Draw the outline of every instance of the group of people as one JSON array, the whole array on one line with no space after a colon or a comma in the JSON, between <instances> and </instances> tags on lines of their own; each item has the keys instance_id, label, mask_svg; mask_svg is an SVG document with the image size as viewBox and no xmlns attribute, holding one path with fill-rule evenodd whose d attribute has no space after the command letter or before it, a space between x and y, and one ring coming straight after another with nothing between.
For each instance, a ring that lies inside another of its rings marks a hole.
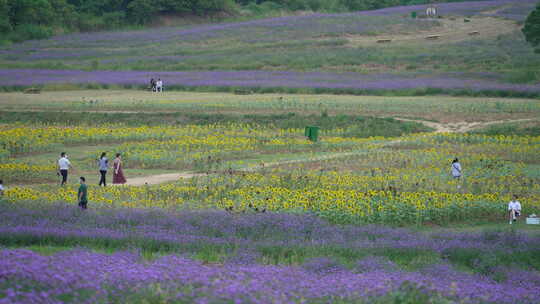
<instances>
[{"instance_id":1,"label":"group of people","mask_svg":"<svg viewBox=\"0 0 540 304\"><path fill-rule=\"evenodd\" d=\"M69 170L73 168L71 162L70 162L66 153L62 152L58 161L58 175L61 176L61 181L60 185L63 186L67 183ZM112 165L113 173L113 184L125 184L127 181L124 175L121 154L117 153ZM98 160L98 166L100 175L99 186L107 186L107 174L110 167L108 158L106 156L106 152L103 152ZM77 196L79 205L82 209L86 209L88 202L88 193L85 176L80 176L80 185Z\"/></svg>"},{"instance_id":2,"label":"group of people","mask_svg":"<svg viewBox=\"0 0 540 304\"><path fill-rule=\"evenodd\" d=\"M113 171L113 184L125 184L127 181L124 175L121 154L117 153L112 165ZM58 175L61 176L61 186L63 186L67 183L68 177L68 173L72 166L66 153L62 152L58 161ZM103 152L98 160L98 166L100 175L99 186L107 186L107 174L110 167L106 152ZM521 205L518 199L518 195L513 194L513 200L509 202L508 206L509 224L517 221L521 214ZM77 196L79 205L82 209L86 209L88 202L88 191L85 176L80 176L80 185ZM452 161L451 168L451 173L454 179L458 180L462 178L462 167L457 158ZM0 197L2 197L4 193L3 181L0 178ZM458 189L460 189L460 183L458 183Z\"/></svg>"},{"instance_id":3,"label":"group of people","mask_svg":"<svg viewBox=\"0 0 540 304\"><path fill-rule=\"evenodd\" d=\"M513 196L513 200L510 201L508 205L509 223L510 225L517 221L521 214L521 205L518 199L518 195L514 194ZM451 169L451 173L454 179L460 180L462 176L462 168L457 157L452 162ZM460 190L461 186L459 182L457 188Z\"/></svg>"},{"instance_id":4,"label":"group of people","mask_svg":"<svg viewBox=\"0 0 540 304\"><path fill-rule=\"evenodd\" d=\"M69 170L73 168L71 162L70 162L66 153L62 152L58 161L58 175L61 176L61 181L60 185L63 186L67 183ZM123 169L121 155L120 153L117 153L112 165L113 171L113 184L125 184L127 180L126 179L123 173ZM108 158L106 156L106 152L103 152L98 160L98 165L100 176L99 186L107 186L106 178L108 171L110 167Z\"/></svg>"},{"instance_id":5,"label":"group of people","mask_svg":"<svg viewBox=\"0 0 540 304\"><path fill-rule=\"evenodd\" d=\"M150 81L150 88L152 92L163 92L164 87L163 86L163 82L159 77L156 81L153 77Z\"/></svg>"}]
</instances>

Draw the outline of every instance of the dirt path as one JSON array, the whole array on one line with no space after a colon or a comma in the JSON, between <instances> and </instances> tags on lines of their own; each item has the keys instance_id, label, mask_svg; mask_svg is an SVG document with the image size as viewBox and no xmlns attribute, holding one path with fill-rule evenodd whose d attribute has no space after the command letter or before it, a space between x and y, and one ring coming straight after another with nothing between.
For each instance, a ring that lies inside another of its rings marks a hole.
<instances>
[{"instance_id":1,"label":"dirt path","mask_svg":"<svg viewBox=\"0 0 540 304\"><path fill-rule=\"evenodd\" d=\"M507 120L502 120L486 122L462 122L443 124L434 122L419 120L400 118L394 118L401 121L416 122L421 123L425 125L434 129L436 133L463 133L471 131L475 129L480 129L492 125L506 123L511 123L531 121L536 120L532 118L525 119Z\"/></svg>"},{"instance_id":2,"label":"dirt path","mask_svg":"<svg viewBox=\"0 0 540 304\"><path fill-rule=\"evenodd\" d=\"M435 122L401 118L396 118L396 120L421 123L436 130L435 133L462 133L496 124L522 122L536 120L534 119L527 119L505 120L486 122L462 122L443 124ZM180 173L175 173L155 175L135 178L128 180L127 185L132 186L154 185L197 177L205 176L208 175L204 173L184 172L178 172ZM285 160L283 161L269 162L265 163L263 162L259 165L241 169L238 171L251 172L260 170L264 168L268 168L286 164L306 162L321 161L344 157L350 156L358 154L357 152L343 152L324 156L306 159ZM399 139L388 143L389 144L400 142Z\"/></svg>"},{"instance_id":3,"label":"dirt path","mask_svg":"<svg viewBox=\"0 0 540 304\"><path fill-rule=\"evenodd\" d=\"M126 185L130 186L134 186L155 185L164 183L177 181L181 179L188 179L198 177L207 176L207 173L183 172L175 173L153 175L128 179ZM261 164L254 166L237 170L237 171L252 172L260 170L264 168L268 168L286 164L298 163L303 162L320 161L343 157L355 155L355 152L343 152L314 158L293 160L289 160L274 162L266 162L268 163L261 162Z\"/></svg>"},{"instance_id":4,"label":"dirt path","mask_svg":"<svg viewBox=\"0 0 540 304\"><path fill-rule=\"evenodd\" d=\"M134 186L153 185L176 181L183 179L187 179L206 175L202 173L184 172L180 172L178 173L162 174L158 175L146 176L128 179L126 185L130 186Z\"/></svg>"}]
</instances>

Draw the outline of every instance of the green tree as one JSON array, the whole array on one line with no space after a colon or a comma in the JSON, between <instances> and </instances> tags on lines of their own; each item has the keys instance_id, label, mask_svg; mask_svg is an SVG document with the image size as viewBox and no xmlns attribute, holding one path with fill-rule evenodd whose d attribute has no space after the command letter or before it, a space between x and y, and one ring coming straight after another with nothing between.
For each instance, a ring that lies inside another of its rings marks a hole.
<instances>
[{"instance_id":1,"label":"green tree","mask_svg":"<svg viewBox=\"0 0 540 304\"><path fill-rule=\"evenodd\" d=\"M40 25L44 24L48 24L52 19L53 21L54 13L53 9L48 0L9 0L8 4L10 8L10 18L13 26L16 26L26 24L35 24Z\"/></svg>"},{"instance_id":2,"label":"green tree","mask_svg":"<svg viewBox=\"0 0 540 304\"><path fill-rule=\"evenodd\" d=\"M0 32L2 33L6 33L12 30L12 27L10 21L9 10L8 1L6 0L0 0Z\"/></svg>"},{"instance_id":3,"label":"green tree","mask_svg":"<svg viewBox=\"0 0 540 304\"><path fill-rule=\"evenodd\" d=\"M527 18L524 26L522 30L528 43L529 43L535 48L535 52L540 53L540 48L537 47L540 45L540 2L534 11L531 12Z\"/></svg>"},{"instance_id":4,"label":"green tree","mask_svg":"<svg viewBox=\"0 0 540 304\"><path fill-rule=\"evenodd\" d=\"M155 3L159 1L147 0L135 0L127 5L129 19L133 22L139 24L143 24L151 20L154 14L158 12L160 7Z\"/></svg>"}]
</instances>

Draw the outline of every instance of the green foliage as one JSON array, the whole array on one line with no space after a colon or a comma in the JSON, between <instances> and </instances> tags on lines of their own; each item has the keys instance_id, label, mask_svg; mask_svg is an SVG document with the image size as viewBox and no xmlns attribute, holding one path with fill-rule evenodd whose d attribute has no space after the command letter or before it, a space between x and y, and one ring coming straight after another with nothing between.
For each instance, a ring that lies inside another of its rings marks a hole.
<instances>
[{"instance_id":1,"label":"green foliage","mask_svg":"<svg viewBox=\"0 0 540 304\"><path fill-rule=\"evenodd\" d=\"M479 130L473 133L477 133L484 134L490 136L504 135L509 136L513 135L524 136L540 136L540 123L536 122L537 123L531 125L521 126L517 124L498 124L490 126L484 129Z\"/></svg>"},{"instance_id":2,"label":"green foliage","mask_svg":"<svg viewBox=\"0 0 540 304\"><path fill-rule=\"evenodd\" d=\"M8 0L0 0L0 33L3 33L8 32L12 30L12 26L10 22L9 21L9 13Z\"/></svg>"},{"instance_id":3,"label":"green foliage","mask_svg":"<svg viewBox=\"0 0 540 304\"><path fill-rule=\"evenodd\" d=\"M536 48L536 52L540 52L540 49L537 48L540 44L540 3L533 12L532 11L526 20L522 31L524 34L526 39L532 46Z\"/></svg>"},{"instance_id":4,"label":"green foliage","mask_svg":"<svg viewBox=\"0 0 540 304\"><path fill-rule=\"evenodd\" d=\"M0 33L7 34L7 41L17 42L29 39L41 39L51 37L56 31L91 31L113 29L132 24L145 24L151 21L155 15L175 13L204 16L225 12L230 13L235 11L237 6L245 6L248 12L255 15L262 15L283 10L295 11L300 10L323 11L337 12L376 9L393 6L426 3L428 0L275 0L271 1L251 0L83 0L0 0ZM0 42L4 44L6 40Z\"/></svg>"},{"instance_id":5,"label":"green foliage","mask_svg":"<svg viewBox=\"0 0 540 304\"><path fill-rule=\"evenodd\" d=\"M14 30L8 36L12 42L19 42L27 40L42 39L48 38L52 35L53 31L52 29L48 27L31 24L23 24L19 26L16 26Z\"/></svg>"},{"instance_id":6,"label":"green foliage","mask_svg":"<svg viewBox=\"0 0 540 304\"><path fill-rule=\"evenodd\" d=\"M421 124L414 122L404 122L389 118L382 118L345 115L330 116L310 115L299 115L294 113L266 115L257 115L253 114L239 115L187 113L158 113L152 114L148 113L143 116L135 113L86 113L83 117L79 113L49 112L14 112L9 115L1 115L0 123L13 123L17 122L59 124L101 125L109 123L114 115L115 122L127 125L161 125L164 121L178 125L199 125L240 123L264 127L273 127L281 129L302 129L306 126L311 125L319 126L323 131L338 128L343 129L341 136L364 138L372 136L381 136L392 137L413 133L426 132L433 130Z\"/></svg>"},{"instance_id":7,"label":"green foliage","mask_svg":"<svg viewBox=\"0 0 540 304\"><path fill-rule=\"evenodd\" d=\"M133 0L128 6L128 14L131 21L138 24L143 24L151 20L152 16L157 12L157 8L152 1L148 0Z\"/></svg>"}]
</instances>

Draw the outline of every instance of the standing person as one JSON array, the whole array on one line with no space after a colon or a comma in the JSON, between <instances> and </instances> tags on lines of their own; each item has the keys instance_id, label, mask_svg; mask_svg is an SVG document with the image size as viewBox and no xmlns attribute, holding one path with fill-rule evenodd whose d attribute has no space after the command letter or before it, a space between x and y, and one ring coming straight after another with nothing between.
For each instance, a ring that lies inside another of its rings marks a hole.
<instances>
[{"instance_id":1,"label":"standing person","mask_svg":"<svg viewBox=\"0 0 540 304\"><path fill-rule=\"evenodd\" d=\"M5 189L3 185L3 180L0 179L0 198L2 198L4 194Z\"/></svg>"},{"instance_id":2,"label":"standing person","mask_svg":"<svg viewBox=\"0 0 540 304\"><path fill-rule=\"evenodd\" d=\"M159 78L158 78L156 86L157 86L157 92L162 92L163 90L163 83L161 79Z\"/></svg>"},{"instance_id":3,"label":"standing person","mask_svg":"<svg viewBox=\"0 0 540 304\"><path fill-rule=\"evenodd\" d=\"M72 167L70 161L69 161L65 152L60 153L60 158L58 161L58 167L59 173L62 177L61 186L63 186L67 183L68 175L68 170Z\"/></svg>"},{"instance_id":4,"label":"standing person","mask_svg":"<svg viewBox=\"0 0 540 304\"><path fill-rule=\"evenodd\" d=\"M88 199L88 191L85 178L81 176L80 179L80 186L78 190L78 206L82 208L83 210L87 209Z\"/></svg>"},{"instance_id":5,"label":"standing person","mask_svg":"<svg viewBox=\"0 0 540 304\"><path fill-rule=\"evenodd\" d=\"M105 188L106 184L106 177L108 169L108 160L106 156L106 152L103 152L100 157L98 161L99 165L100 177L99 186L103 185Z\"/></svg>"},{"instance_id":6,"label":"standing person","mask_svg":"<svg viewBox=\"0 0 540 304\"><path fill-rule=\"evenodd\" d=\"M452 162L451 171L453 178L459 181L460 181L462 174L462 168L457 157ZM461 185L459 183L457 187L459 190L461 187Z\"/></svg>"},{"instance_id":7,"label":"standing person","mask_svg":"<svg viewBox=\"0 0 540 304\"><path fill-rule=\"evenodd\" d=\"M126 182L126 178L124 177L122 163L121 158L121 154L117 152L113 165L114 172L113 173L113 184L125 184Z\"/></svg>"},{"instance_id":8,"label":"standing person","mask_svg":"<svg viewBox=\"0 0 540 304\"><path fill-rule=\"evenodd\" d=\"M509 224L511 224L517 220L521 213L521 205L519 201L518 200L518 195L513 195L513 200L509 202L508 206L509 216Z\"/></svg>"},{"instance_id":9,"label":"standing person","mask_svg":"<svg viewBox=\"0 0 540 304\"><path fill-rule=\"evenodd\" d=\"M155 92L156 88L156 82L154 78L151 78L150 83L150 88L152 92Z\"/></svg>"}]
</instances>

